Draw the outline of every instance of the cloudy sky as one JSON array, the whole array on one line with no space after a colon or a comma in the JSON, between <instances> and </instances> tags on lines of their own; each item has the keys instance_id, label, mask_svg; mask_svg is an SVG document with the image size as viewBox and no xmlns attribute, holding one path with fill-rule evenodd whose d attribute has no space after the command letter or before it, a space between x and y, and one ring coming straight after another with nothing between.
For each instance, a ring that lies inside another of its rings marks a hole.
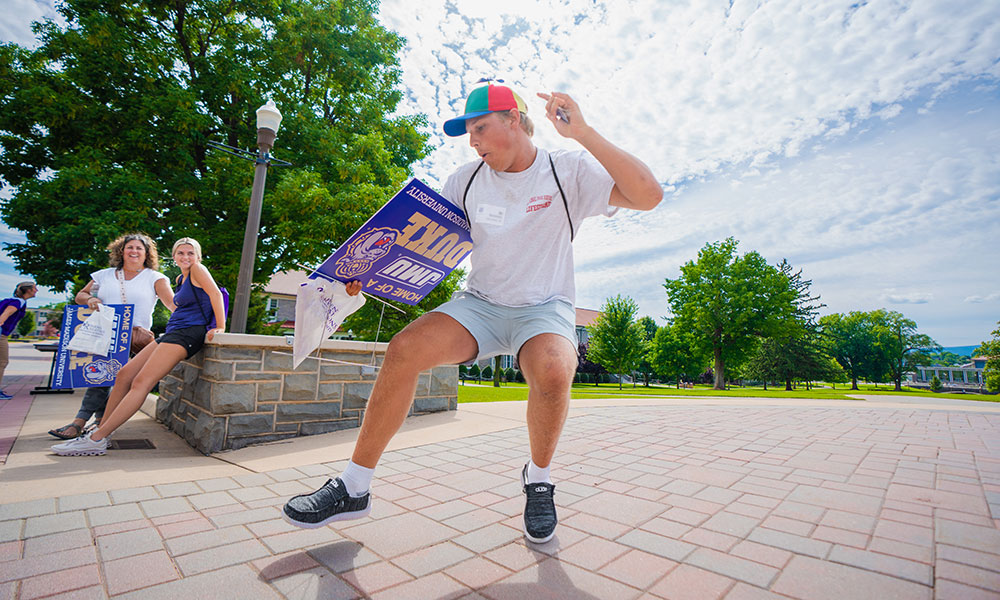
<instances>
[{"instance_id":1,"label":"cloudy sky","mask_svg":"<svg viewBox=\"0 0 1000 600\"><path fill-rule=\"evenodd\" d=\"M901 311L944 346L971 345L989 338L1000 314L1000 2L950 0L845 2L819 0L730 2L645 0L507 0L501 6L476 0L425 1L383 0L380 20L408 40L402 61L405 100L400 112L426 114L435 125L433 154L415 167L417 176L438 187L455 167L474 158L466 139L440 136L440 122L461 112L466 92L483 76L498 77L522 90L532 115L543 113L534 91L563 90L580 102L586 120L609 139L647 162L667 190L663 203L651 213L620 213L615 218L587 220L576 241L578 305L596 309L611 295L622 293L638 300L641 313L659 319L668 313L663 279L675 277L704 244L735 236L742 251L757 250L774 264L785 257L809 279L831 312L884 308ZM53 13L47 1L15 0L23 7L0 16L0 37L30 43L27 22ZM543 119L536 119L538 146L574 148L576 143L559 137ZM0 257L0 287L17 280L8 258ZM0 242L17 234L3 230Z\"/></svg>"}]
</instances>

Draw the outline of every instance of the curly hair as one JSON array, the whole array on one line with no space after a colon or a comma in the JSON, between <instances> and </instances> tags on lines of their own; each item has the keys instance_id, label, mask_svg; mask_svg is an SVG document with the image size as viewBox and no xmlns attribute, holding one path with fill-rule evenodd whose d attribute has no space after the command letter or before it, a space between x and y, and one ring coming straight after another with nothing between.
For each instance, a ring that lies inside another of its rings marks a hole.
<instances>
[{"instance_id":1,"label":"curly hair","mask_svg":"<svg viewBox=\"0 0 1000 600\"><path fill-rule=\"evenodd\" d=\"M145 246L145 260L143 266L153 270L158 270L159 266L159 261L158 254L155 242L147 235L143 233L130 233L121 236L110 243L107 247L109 254L109 265L113 268L117 269L122 267L124 263L124 250L125 246L128 242L138 240Z\"/></svg>"}]
</instances>

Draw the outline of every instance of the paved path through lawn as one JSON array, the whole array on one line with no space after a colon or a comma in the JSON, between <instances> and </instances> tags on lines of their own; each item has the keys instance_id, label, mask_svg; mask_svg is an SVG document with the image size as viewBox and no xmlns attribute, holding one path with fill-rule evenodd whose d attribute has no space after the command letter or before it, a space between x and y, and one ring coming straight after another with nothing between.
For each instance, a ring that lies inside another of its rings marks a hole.
<instances>
[{"instance_id":1,"label":"paved path through lawn","mask_svg":"<svg viewBox=\"0 0 1000 600\"><path fill-rule=\"evenodd\" d=\"M377 473L371 517L311 531L294 529L279 519L279 506L291 495L313 489L342 464L312 465L254 474L76 495L0 505L0 598L36 598L74 591L73 598L408 598L759 599L1000 598L1000 413L877 407L832 403L830 407L649 406L592 408L568 421L553 472L561 520L555 540L541 546L526 545L521 534L522 498L516 477L526 457L527 439L524 427L386 453ZM99 471L101 457L60 459L86 461Z\"/></svg>"}]
</instances>

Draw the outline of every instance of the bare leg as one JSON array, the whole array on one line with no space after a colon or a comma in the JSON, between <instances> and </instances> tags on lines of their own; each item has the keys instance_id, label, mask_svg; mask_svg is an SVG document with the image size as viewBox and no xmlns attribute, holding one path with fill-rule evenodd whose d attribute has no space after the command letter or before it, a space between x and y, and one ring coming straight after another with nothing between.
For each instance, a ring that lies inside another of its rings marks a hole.
<instances>
[{"instance_id":1,"label":"bare leg","mask_svg":"<svg viewBox=\"0 0 1000 600\"><path fill-rule=\"evenodd\" d=\"M105 410L99 425L103 425L114 411L129 390L134 379L152 355L158 344L154 341L149 344L135 356L130 359L117 373L112 389L109 394Z\"/></svg>"},{"instance_id":2,"label":"bare leg","mask_svg":"<svg viewBox=\"0 0 1000 600\"><path fill-rule=\"evenodd\" d=\"M112 408L111 397L100 426L90 437L97 442L113 432L139 410L152 388L183 359L188 355L186 349L178 344L160 343L142 360L143 364L132 380L127 393ZM155 344L149 344L136 358L140 357ZM120 388L117 380L111 396Z\"/></svg>"},{"instance_id":3,"label":"bare leg","mask_svg":"<svg viewBox=\"0 0 1000 600\"><path fill-rule=\"evenodd\" d=\"M420 372L439 365L460 363L471 359L476 355L478 348L476 341L466 329L451 317L440 313L426 313L406 327L391 340L368 403L362 426L352 457L355 464L369 468L374 468L389 442L404 421L414 397Z\"/></svg>"},{"instance_id":4,"label":"bare leg","mask_svg":"<svg viewBox=\"0 0 1000 600\"><path fill-rule=\"evenodd\" d=\"M532 338L521 347L519 354L519 362L529 387L527 421L532 461L540 468L548 467L554 454L568 411L571 386L578 361L574 347L568 339L556 334L541 334Z\"/></svg>"}]
</instances>

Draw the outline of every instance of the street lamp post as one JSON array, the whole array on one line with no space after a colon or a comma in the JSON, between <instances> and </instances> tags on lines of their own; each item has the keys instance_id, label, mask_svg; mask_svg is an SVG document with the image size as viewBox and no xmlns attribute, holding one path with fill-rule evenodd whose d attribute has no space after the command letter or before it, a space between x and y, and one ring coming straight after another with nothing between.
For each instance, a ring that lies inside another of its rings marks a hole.
<instances>
[{"instance_id":1,"label":"street lamp post","mask_svg":"<svg viewBox=\"0 0 1000 600\"><path fill-rule=\"evenodd\" d=\"M270 155L282 117L273 101L270 100L256 111L258 152L256 154L215 142L209 142L210 147L244 158L254 159L255 165L255 173L246 225L230 328L232 333L245 333L248 314L253 271L267 169L273 163L287 166L289 163L276 159Z\"/></svg>"},{"instance_id":2,"label":"street lamp post","mask_svg":"<svg viewBox=\"0 0 1000 600\"><path fill-rule=\"evenodd\" d=\"M270 100L256 111L257 123L257 140L258 152L255 163L255 173L242 251L231 326L232 333L245 333L249 306L250 295L264 189L267 171L271 159L270 155L282 117L272 100Z\"/></svg>"}]
</instances>

